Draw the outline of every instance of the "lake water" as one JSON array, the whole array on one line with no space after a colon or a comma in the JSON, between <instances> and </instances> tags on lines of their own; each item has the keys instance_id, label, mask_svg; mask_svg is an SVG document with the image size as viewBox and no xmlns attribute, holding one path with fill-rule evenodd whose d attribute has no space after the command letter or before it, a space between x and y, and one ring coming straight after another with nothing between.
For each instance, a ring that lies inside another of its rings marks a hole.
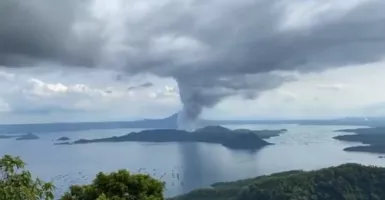
<instances>
[{"instance_id":1,"label":"lake water","mask_svg":"<svg viewBox=\"0 0 385 200\"><path fill-rule=\"evenodd\" d=\"M374 165L385 166L385 160L379 159L377 154L343 152L343 148L357 144L353 143L341 142L331 138L342 133L332 132L337 129L354 128L343 126L310 126L288 125L254 125L252 126L236 126L228 128L277 129L287 128L288 132L276 137L267 140L276 144L262 149L253 153L245 151L232 151L220 145L197 143L169 143L159 144L130 142L120 143L102 143L79 145L59 146L53 145L53 141L63 136L69 137L73 140L84 138L88 139L119 135L138 130L139 129L111 130L99 130L72 132L64 132L37 134L40 138L39 140L25 141L17 141L13 139L0 140L0 155L8 154L19 156L28 164L27 168L35 175L45 180L52 180L57 188L56 195L62 194L72 184L83 184L90 183L98 171L109 172L119 169L127 169L134 173L147 173L166 182L166 196L172 196L187 192L200 187L207 187L214 182L223 181L230 181L294 169L303 169L308 170L337 165L350 162Z\"/></svg>"}]
</instances>

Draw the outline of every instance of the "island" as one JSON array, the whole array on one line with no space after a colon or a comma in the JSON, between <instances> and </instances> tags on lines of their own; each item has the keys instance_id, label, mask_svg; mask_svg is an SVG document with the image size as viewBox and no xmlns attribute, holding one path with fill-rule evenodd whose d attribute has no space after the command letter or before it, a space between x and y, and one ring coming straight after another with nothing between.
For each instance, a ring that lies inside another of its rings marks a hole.
<instances>
[{"instance_id":1,"label":"island","mask_svg":"<svg viewBox=\"0 0 385 200\"><path fill-rule=\"evenodd\" d=\"M268 139L274 137L276 137L283 133L287 132L287 129L273 130L251 130L253 131L246 129L236 129L235 132L248 132L250 131L257 135L262 139Z\"/></svg>"},{"instance_id":2,"label":"island","mask_svg":"<svg viewBox=\"0 0 385 200\"><path fill-rule=\"evenodd\" d=\"M39 139L39 137L31 133L27 133L29 134L22 135L21 137L15 139L18 140L35 140Z\"/></svg>"},{"instance_id":3,"label":"island","mask_svg":"<svg viewBox=\"0 0 385 200\"><path fill-rule=\"evenodd\" d=\"M350 142L359 142L363 144L363 145L356 146L350 147L344 149L345 151L356 152L380 153L385 153L385 127L374 127L370 128L366 128L350 129L337 130L337 132L341 132L354 133L356 134L344 135L342 135L334 137L334 139Z\"/></svg>"},{"instance_id":4,"label":"island","mask_svg":"<svg viewBox=\"0 0 385 200\"><path fill-rule=\"evenodd\" d=\"M364 146L357 146L349 147L344 149L345 151L354 152L359 152L376 153L385 153L385 145L368 145Z\"/></svg>"},{"instance_id":5,"label":"island","mask_svg":"<svg viewBox=\"0 0 385 200\"><path fill-rule=\"evenodd\" d=\"M69 142L62 142L58 143L54 143L54 145L70 145L73 143Z\"/></svg>"},{"instance_id":6,"label":"island","mask_svg":"<svg viewBox=\"0 0 385 200\"><path fill-rule=\"evenodd\" d=\"M57 141L67 141L71 139L67 137L66 137L61 137L56 140Z\"/></svg>"},{"instance_id":7,"label":"island","mask_svg":"<svg viewBox=\"0 0 385 200\"><path fill-rule=\"evenodd\" d=\"M170 129L164 129L146 130L138 132L134 132L121 136L116 136L105 138L86 140L88 139L82 139L69 143L58 143L61 144L85 144L89 143L112 142L152 142L198 142L220 144L230 149L251 150L255 150L271 144L262 139L260 135L264 138L273 137L287 131L285 129L279 130L272 130L256 131L244 129L233 130L220 126L207 126L190 132L182 130Z\"/></svg>"},{"instance_id":8,"label":"island","mask_svg":"<svg viewBox=\"0 0 385 200\"><path fill-rule=\"evenodd\" d=\"M4 135L0 135L0 139L8 139L17 137L19 136L12 136Z\"/></svg>"}]
</instances>

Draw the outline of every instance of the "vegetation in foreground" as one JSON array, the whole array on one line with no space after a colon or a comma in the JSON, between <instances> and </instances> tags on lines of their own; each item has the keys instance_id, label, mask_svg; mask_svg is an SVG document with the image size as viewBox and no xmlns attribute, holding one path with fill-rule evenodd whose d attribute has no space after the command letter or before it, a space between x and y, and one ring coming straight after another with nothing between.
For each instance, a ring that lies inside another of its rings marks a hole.
<instances>
[{"instance_id":1,"label":"vegetation in foreground","mask_svg":"<svg viewBox=\"0 0 385 200\"><path fill-rule=\"evenodd\" d=\"M24 169L25 165L23 161L18 157L13 157L8 155L4 155L0 160L0 200L37 200L42 199L49 200L53 199L53 192L54 186L50 183L46 183L38 179L32 179L31 173Z\"/></svg>"},{"instance_id":2,"label":"vegetation in foreground","mask_svg":"<svg viewBox=\"0 0 385 200\"><path fill-rule=\"evenodd\" d=\"M118 172L114 172L109 174L99 173L91 184L87 185L72 185L69 190L60 200L164 200L163 195L164 183L152 178L148 175L138 174L133 175L126 170L119 170ZM25 170L25 163L18 157L14 157L6 155L0 159L0 200L51 200L56 199L53 194L54 186L50 183L43 182L39 179L33 180L29 171Z\"/></svg>"},{"instance_id":3,"label":"vegetation in foreground","mask_svg":"<svg viewBox=\"0 0 385 200\"><path fill-rule=\"evenodd\" d=\"M345 164L337 167L332 167L314 171L307 172L301 171L291 171L232 182L220 183L213 184L211 188L203 189L199 189L178 197L171 198L170 200L290 200L380 200L385 199L385 168L359 165L360 164ZM147 175L133 175L125 170L120 170L109 174L99 173L91 184L87 185L75 185L70 187L69 191L60 200L164 200L163 194L164 184L159 181L154 179ZM23 161L20 158L7 155L0 159L0 200L50 200L54 199L53 194L54 186L50 183L46 183L38 179L32 179L31 174L25 170Z\"/></svg>"}]
</instances>

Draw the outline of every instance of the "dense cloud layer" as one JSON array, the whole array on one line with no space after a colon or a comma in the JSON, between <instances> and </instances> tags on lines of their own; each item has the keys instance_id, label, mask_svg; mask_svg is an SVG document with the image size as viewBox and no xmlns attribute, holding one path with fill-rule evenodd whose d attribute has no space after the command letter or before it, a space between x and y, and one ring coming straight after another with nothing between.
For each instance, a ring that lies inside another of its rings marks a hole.
<instances>
[{"instance_id":1,"label":"dense cloud layer","mask_svg":"<svg viewBox=\"0 0 385 200\"><path fill-rule=\"evenodd\" d=\"M55 62L69 66L106 67L124 71L129 74L150 73L160 76L173 77L178 83L181 100L185 106L180 121L194 121L205 107L211 107L227 96L240 95L246 98L256 98L260 92L274 88L295 78L281 72L312 72L334 67L378 61L385 56L385 2L381 0L313 0L304 2L297 0L212 0L208 1L194 0L183 1L173 0L107 0L80 1L36 0L32 1L12 0L0 1L0 64L11 67L37 65L41 62Z\"/></svg>"},{"instance_id":2,"label":"dense cloud layer","mask_svg":"<svg viewBox=\"0 0 385 200\"><path fill-rule=\"evenodd\" d=\"M86 17L83 12L87 5L85 1L69 0L64 1L56 0L35 0L31 1L17 0L2 0L0 3L0 65L13 66L24 66L35 65L41 62L57 62L69 65L84 65L82 66L95 65L94 60L98 51L98 45L102 42L97 34L87 35L80 33L77 27L79 22L78 19Z\"/></svg>"}]
</instances>

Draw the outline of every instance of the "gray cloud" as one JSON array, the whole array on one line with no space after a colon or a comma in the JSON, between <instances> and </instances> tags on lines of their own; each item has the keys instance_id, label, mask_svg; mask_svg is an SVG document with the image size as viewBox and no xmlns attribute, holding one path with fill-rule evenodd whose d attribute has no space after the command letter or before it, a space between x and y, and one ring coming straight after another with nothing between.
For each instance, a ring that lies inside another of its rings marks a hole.
<instances>
[{"instance_id":1,"label":"gray cloud","mask_svg":"<svg viewBox=\"0 0 385 200\"><path fill-rule=\"evenodd\" d=\"M133 90L147 88L152 87L154 84L150 82L147 82L136 86L132 86L128 88L126 89L130 91Z\"/></svg>"},{"instance_id":2,"label":"gray cloud","mask_svg":"<svg viewBox=\"0 0 385 200\"><path fill-rule=\"evenodd\" d=\"M340 91L346 88L347 86L343 84L339 84L337 83L335 84L321 84L316 86L316 88L323 90L324 90Z\"/></svg>"},{"instance_id":3,"label":"gray cloud","mask_svg":"<svg viewBox=\"0 0 385 200\"><path fill-rule=\"evenodd\" d=\"M343 1L313 1L321 4L329 4L331 10L316 16L317 20L303 26L283 27L284 21L295 11L288 11L286 6L299 2L295 0L247 0L233 1L229 0L191 1L146 1L150 9L145 12L140 12L134 9L137 1L120 1L131 6L120 6L122 10L105 17L98 16L88 10L90 1L65 1L37 0L33 2L6 0L0 2L0 8L7 8L0 12L0 64L9 66L30 65L30 61L55 61L66 65L101 66L122 70L129 74L148 73L166 77L174 77L178 84L184 108L181 117L182 121L194 121L204 108L215 106L219 101L228 96L237 95L247 98L256 98L263 91L275 88L288 81L296 79L282 72L298 71L304 73L324 70L332 67L373 62L383 58L385 51L385 2L381 0L364 0L348 9L337 8ZM83 27L82 31L74 31L74 27ZM306 11L317 14L315 9ZM305 14L303 18L313 19Z\"/></svg>"},{"instance_id":4,"label":"gray cloud","mask_svg":"<svg viewBox=\"0 0 385 200\"><path fill-rule=\"evenodd\" d=\"M87 5L85 0L78 1L74 0L63 1L57 0L50 1L46 0L35 0L31 1L15 0L2 0L0 3L0 65L13 66L22 66L34 64L42 62L57 62L69 65L79 65L88 66L94 64L94 59L97 55L98 46L101 42L97 36L84 35L75 32L77 20L82 16L82 8Z\"/></svg>"}]
</instances>

